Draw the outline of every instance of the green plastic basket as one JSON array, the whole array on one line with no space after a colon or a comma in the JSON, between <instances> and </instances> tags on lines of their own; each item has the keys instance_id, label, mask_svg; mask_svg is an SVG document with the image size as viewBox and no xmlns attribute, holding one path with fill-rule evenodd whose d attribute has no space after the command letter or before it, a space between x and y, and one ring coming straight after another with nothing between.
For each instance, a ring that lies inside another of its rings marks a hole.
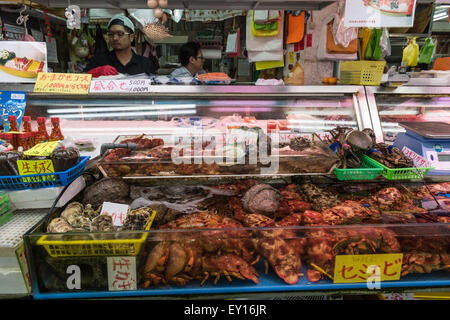
<instances>
[{"instance_id":1,"label":"green plastic basket","mask_svg":"<svg viewBox=\"0 0 450 320\"><path fill-rule=\"evenodd\" d=\"M341 169L337 168L334 171L335 174L338 180L342 181L345 180L374 180L383 169L368 162L365 158L361 158L361 164L360 168Z\"/></svg>"},{"instance_id":2,"label":"green plastic basket","mask_svg":"<svg viewBox=\"0 0 450 320\"><path fill-rule=\"evenodd\" d=\"M372 165L384 169L381 173L382 176L389 180L415 180L424 178L428 172L435 167L415 168L407 168L391 169L387 167L375 160L366 155L362 155L363 159Z\"/></svg>"}]
</instances>

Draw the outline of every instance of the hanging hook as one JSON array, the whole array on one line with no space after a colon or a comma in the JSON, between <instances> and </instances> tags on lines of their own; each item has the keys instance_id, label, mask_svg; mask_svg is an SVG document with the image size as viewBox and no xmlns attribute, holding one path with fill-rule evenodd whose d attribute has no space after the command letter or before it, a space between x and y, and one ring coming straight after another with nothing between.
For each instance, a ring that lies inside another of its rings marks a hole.
<instances>
[{"instance_id":1,"label":"hanging hook","mask_svg":"<svg viewBox=\"0 0 450 320\"><path fill-rule=\"evenodd\" d=\"M24 4L24 0L23 3L22 8L19 14L19 16L16 21L17 24L20 25L25 24L28 19L28 15L23 15L23 13L27 10L27 6Z\"/></svg>"}]
</instances>

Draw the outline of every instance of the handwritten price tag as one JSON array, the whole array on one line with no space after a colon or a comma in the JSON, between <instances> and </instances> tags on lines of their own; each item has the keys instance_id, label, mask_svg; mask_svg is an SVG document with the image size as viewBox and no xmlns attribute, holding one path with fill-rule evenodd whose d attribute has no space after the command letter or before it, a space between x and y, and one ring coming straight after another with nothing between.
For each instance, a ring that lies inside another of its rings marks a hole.
<instances>
[{"instance_id":1,"label":"handwritten price tag","mask_svg":"<svg viewBox=\"0 0 450 320\"><path fill-rule=\"evenodd\" d=\"M38 73L36 83L34 88L34 92L52 93L73 94L88 94L92 76L91 74L79 74L57 73Z\"/></svg>"},{"instance_id":2,"label":"handwritten price tag","mask_svg":"<svg viewBox=\"0 0 450 320\"><path fill-rule=\"evenodd\" d=\"M432 167L432 166L431 162L430 162L423 157L418 154L412 150L404 146L402 150L402 151L405 155L413 160L415 166L418 167Z\"/></svg>"},{"instance_id":3,"label":"handwritten price tag","mask_svg":"<svg viewBox=\"0 0 450 320\"><path fill-rule=\"evenodd\" d=\"M19 172L19 175L27 175L44 174L55 173L52 160L17 160L17 164ZM31 182L52 181L56 180L54 176L45 176L41 177L34 177L22 178L23 182Z\"/></svg>"},{"instance_id":4,"label":"handwritten price tag","mask_svg":"<svg viewBox=\"0 0 450 320\"><path fill-rule=\"evenodd\" d=\"M107 257L108 286L109 291L118 291L137 290L136 263L136 257L128 256L119 256L117 257Z\"/></svg>"},{"instance_id":5,"label":"handwritten price tag","mask_svg":"<svg viewBox=\"0 0 450 320\"><path fill-rule=\"evenodd\" d=\"M90 87L90 93L116 93L120 92L127 93L144 93L149 92L149 88L151 85L151 79L137 79L135 80L92 80Z\"/></svg>"},{"instance_id":6,"label":"handwritten price tag","mask_svg":"<svg viewBox=\"0 0 450 320\"><path fill-rule=\"evenodd\" d=\"M126 218L128 212L129 206L124 204L120 204L108 202L104 202L102 208L101 214L105 214L111 216L113 221L113 225L116 226L122 226Z\"/></svg>"},{"instance_id":7,"label":"handwritten price tag","mask_svg":"<svg viewBox=\"0 0 450 320\"><path fill-rule=\"evenodd\" d=\"M57 141L53 141L51 142L39 143L30 149L24 152L25 155L32 156L50 156L55 148L56 148L59 142Z\"/></svg>"},{"instance_id":8,"label":"handwritten price tag","mask_svg":"<svg viewBox=\"0 0 450 320\"><path fill-rule=\"evenodd\" d=\"M367 282L368 280L378 278L379 281L385 281L400 280L403 254L374 254L372 255L337 255L335 261L334 277L333 282L336 283L350 283Z\"/></svg>"}]
</instances>

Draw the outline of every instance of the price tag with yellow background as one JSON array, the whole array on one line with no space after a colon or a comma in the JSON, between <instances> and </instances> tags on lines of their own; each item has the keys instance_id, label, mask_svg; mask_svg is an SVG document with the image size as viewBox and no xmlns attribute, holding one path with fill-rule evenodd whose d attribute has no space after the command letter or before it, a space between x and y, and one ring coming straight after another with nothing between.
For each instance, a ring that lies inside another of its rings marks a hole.
<instances>
[{"instance_id":1,"label":"price tag with yellow background","mask_svg":"<svg viewBox=\"0 0 450 320\"><path fill-rule=\"evenodd\" d=\"M400 279L402 264L403 254L375 254L371 255L340 255L336 256L333 283L349 283L366 282L379 276L379 281L394 281Z\"/></svg>"},{"instance_id":2,"label":"price tag with yellow background","mask_svg":"<svg viewBox=\"0 0 450 320\"><path fill-rule=\"evenodd\" d=\"M19 175L29 175L44 174L55 173L52 160L17 160L17 164L19 172ZM50 176L46 177L33 177L23 178L23 182L32 182L51 181L55 180L54 176Z\"/></svg>"},{"instance_id":3,"label":"price tag with yellow background","mask_svg":"<svg viewBox=\"0 0 450 320\"><path fill-rule=\"evenodd\" d=\"M57 146L59 142L57 141L53 141L49 142L39 143L30 149L24 152L24 154L28 156L32 156L47 157L51 155L53 151Z\"/></svg>"},{"instance_id":4,"label":"price tag with yellow background","mask_svg":"<svg viewBox=\"0 0 450 320\"><path fill-rule=\"evenodd\" d=\"M77 94L88 94L90 86L92 75L90 74L80 74L58 73L48 73L42 72L38 74L34 89L34 92L49 93Z\"/></svg>"}]
</instances>

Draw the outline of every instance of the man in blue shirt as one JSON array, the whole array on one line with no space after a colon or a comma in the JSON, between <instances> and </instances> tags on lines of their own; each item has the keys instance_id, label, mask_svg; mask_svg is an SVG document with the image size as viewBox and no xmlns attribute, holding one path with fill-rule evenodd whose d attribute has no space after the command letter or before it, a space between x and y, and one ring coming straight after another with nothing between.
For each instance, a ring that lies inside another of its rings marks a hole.
<instances>
[{"instance_id":1,"label":"man in blue shirt","mask_svg":"<svg viewBox=\"0 0 450 320\"><path fill-rule=\"evenodd\" d=\"M179 53L179 60L182 66L176 69L172 72L170 76L175 78L188 77L195 77L205 72L203 69L204 62L204 58L201 49L200 44L196 42L189 42L181 46Z\"/></svg>"}]
</instances>

